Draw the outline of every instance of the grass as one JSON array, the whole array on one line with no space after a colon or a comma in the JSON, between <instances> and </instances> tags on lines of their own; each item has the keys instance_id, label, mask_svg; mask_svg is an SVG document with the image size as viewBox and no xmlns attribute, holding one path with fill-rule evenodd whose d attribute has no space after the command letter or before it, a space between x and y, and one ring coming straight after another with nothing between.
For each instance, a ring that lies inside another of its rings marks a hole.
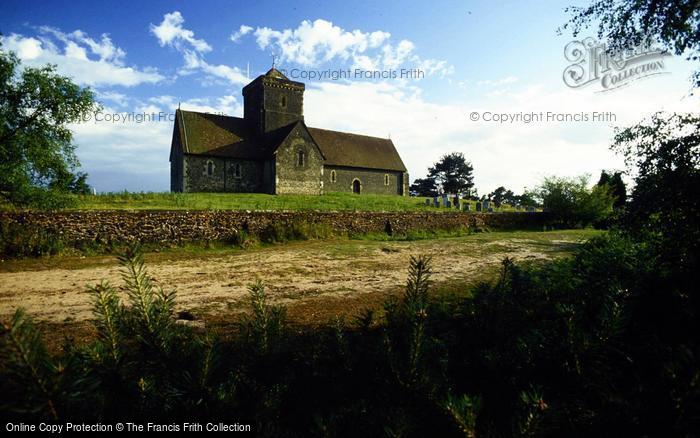
<instances>
[{"instance_id":1,"label":"grass","mask_svg":"<svg viewBox=\"0 0 700 438\"><path fill-rule=\"evenodd\" d=\"M435 208L425 205L425 200L430 198L365 194L359 195L344 193L332 193L321 195L279 195L236 193L139 193L122 192L77 196L77 210L268 210L309 211L377 211L395 212L410 211L424 211L437 212L456 211L456 209ZM513 211L512 207L504 206L496 211ZM475 201L470 201L471 211L475 211Z\"/></svg>"},{"instance_id":2,"label":"grass","mask_svg":"<svg viewBox=\"0 0 700 438\"><path fill-rule=\"evenodd\" d=\"M391 237L383 233L350 236L346 238L341 237L319 240L295 240L284 242L285 247L317 252L324 251L334 259L353 258L359 259L365 254L378 249L383 252L390 253L398 251L395 245L410 245L413 241L418 249L424 244L429 244L431 240L440 240L449 249L464 254L485 256L502 250L494 242L506 239L525 240L529 246L541 247L545 251L549 250L562 254L566 254L579 244L606 232L593 229L572 229L549 231L500 231L479 233L440 231L418 238L414 234L407 238L403 234ZM224 242L190 242L172 246L152 245L143 245L144 257L148 263L197 259L203 261L245 252L276 251L280 243L255 242L244 249L240 246ZM79 255L67 253L54 256L34 258L24 258L0 260L0 272L10 272L57 269L83 269L114 264L114 254L96 253Z\"/></svg>"}]
</instances>

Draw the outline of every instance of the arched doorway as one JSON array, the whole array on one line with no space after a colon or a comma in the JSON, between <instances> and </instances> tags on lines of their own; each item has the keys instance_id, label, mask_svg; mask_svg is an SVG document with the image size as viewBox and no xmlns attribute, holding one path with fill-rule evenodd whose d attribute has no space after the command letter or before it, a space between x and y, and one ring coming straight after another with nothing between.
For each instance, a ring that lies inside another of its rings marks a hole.
<instances>
[{"instance_id":1,"label":"arched doorway","mask_svg":"<svg viewBox=\"0 0 700 438\"><path fill-rule=\"evenodd\" d=\"M352 187L353 193L360 194L361 192L361 183L358 179L354 179L352 183Z\"/></svg>"}]
</instances>

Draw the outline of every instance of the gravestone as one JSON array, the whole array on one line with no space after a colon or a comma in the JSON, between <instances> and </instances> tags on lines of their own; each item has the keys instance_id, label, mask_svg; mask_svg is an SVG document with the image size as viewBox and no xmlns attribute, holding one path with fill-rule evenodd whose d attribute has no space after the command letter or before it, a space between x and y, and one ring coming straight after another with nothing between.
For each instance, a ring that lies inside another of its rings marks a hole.
<instances>
[{"instance_id":1,"label":"gravestone","mask_svg":"<svg viewBox=\"0 0 700 438\"><path fill-rule=\"evenodd\" d=\"M440 204L437 196L436 195L433 199L433 205L435 208L439 208Z\"/></svg>"},{"instance_id":2,"label":"gravestone","mask_svg":"<svg viewBox=\"0 0 700 438\"><path fill-rule=\"evenodd\" d=\"M449 199L448 201L448 196L445 194L443 194L442 197L442 203L443 207L448 207Z\"/></svg>"},{"instance_id":3,"label":"gravestone","mask_svg":"<svg viewBox=\"0 0 700 438\"><path fill-rule=\"evenodd\" d=\"M470 211L470 204L468 202L464 202L462 205L462 211L464 211L466 212Z\"/></svg>"},{"instance_id":4,"label":"gravestone","mask_svg":"<svg viewBox=\"0 0 700 438\"><path fill-rule=\"evenodd\" d=\"M425 204L426 206L430 206L431 204L430 199L426 198L425 200Z\"/></svg>"},{"instance_id":5,"label":"gravestone","mask_svg":"<svg viewBox=\"0 0 700 438\"><path fill-rule=\"evenodd\" d=\"M448 201L446 201L445 206L447 208L451 208L451 203L448 199Z\"/></svg>"},{"instance_id":6,"label":"gravestone","mask_svg":"<svg viewBox=\"0 0 700 438\"><path fill-rule=\"evenodd\" d=\"M488 210L486 210L490 213L494 213L492 212L494 211L492 207L488 207Z\"/></svg>"},{"instance_id":7,"label":"gravestone","mask_svg":"<svg viewBox=\"0 0 700 438\"><path fill-rule=\"evenodd\" d=\"M479 201L477 201L476 204L476 210L477 212L481 212L482 210L482 203Z\"/></svg>"},{"instance_id":8,"label":"gravestone","mask_svg":"<svg viewBox=\"0 0 700 438\"><path fill-rule=\"evenodd\" d=\"M488 210L490 207L490 201L486 200L484 200L483 203L483 208L484 210Z\"/></svg>"}]
</instances>

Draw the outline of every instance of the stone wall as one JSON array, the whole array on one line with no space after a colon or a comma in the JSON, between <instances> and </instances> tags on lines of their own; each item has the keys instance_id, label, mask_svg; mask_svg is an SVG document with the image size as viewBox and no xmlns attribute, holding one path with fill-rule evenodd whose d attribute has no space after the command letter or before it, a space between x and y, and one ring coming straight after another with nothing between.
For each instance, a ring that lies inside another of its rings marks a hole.
<instances>
[{"instance_id":1,"label":"stone wall","mask_svg":"<svg viewBox=\"0 0 700 438\"><path fill-rule=\"evenodd\" d=\"M37 227L59 235L66 244L77 242L96 241L103 243L116 243L138 241L142 243L176 243L189 241L228 240L236 237L239 231L244 230L252 235L258 235L271 224L289 225L296 221L325 224L338 234L378 232L390 232L397 233L419 230L443 230L484 227L491 229L540 229L549 222L549 216L545 213L498 213L488 214L468 213L340 212L262 212L197 210L199 211L96 211L70 212L0 212L0 222L15 223L31 227Z\"/></svg>"},{"instance_id":2,"label":"stone wall","mask_svg":"<svg viewBox=\"0 0 700 438\"><path fill-rule=\"evenodd\" d=\"M343 192L352 193L352 185L354 180L357 179L361 182L361 193L393 195L403 195L403 172L343 167L325 165L324 170L323 180L324 182L324 192ZM385 185L385 175L388 175L389 185ZM335 171L335 182L332 181L332 172Z\"/></svg>"},{"instance_id":3,"label":"stone wall","mask_svg":"<svg viewBox=\"0 0 700 438\"><path fill-rule=\"evenodd\" d=\"M297 126L277 149L275 156L275 194L297 194L318 195L322 193L322 186L321 181L323 170L323 157L306 130ZM303 165L299 165L298 156L301 151L304 155Z\"/></svg>"},{"instance_id":4,"label":"stone wall","mask_svg":"<svg viewBox=\"0 0 700 438\"><path fill-rule=\"evenodd\" d=\"M185 176L184 191L189 192L242 192L246 193L255 192L269 193L271 190L270 181L264 181L264 166L269 166L269 162L230 159L193 155L184 155L184 162ZM236 176L235 170L236 164L240 164L240 177ZM208 162L212 162L212 175L208 174Z\"/></svg>"}]
</instances>

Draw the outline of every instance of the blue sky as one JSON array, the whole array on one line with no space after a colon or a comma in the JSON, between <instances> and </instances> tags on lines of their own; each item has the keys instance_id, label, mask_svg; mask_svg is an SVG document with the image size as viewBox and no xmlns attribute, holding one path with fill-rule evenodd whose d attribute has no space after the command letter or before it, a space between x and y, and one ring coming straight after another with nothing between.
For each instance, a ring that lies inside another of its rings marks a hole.
<instances>
[{"instance_id":1,"label":"blue sky","mask_svg":"<svg viewBox=\"0 0 700 438\"><path fill-rule=\"evenodd\" d=\"M681 58L665 57L663 73L602 94L598 85L569 89L561 78L569 62L564 57L564 46L574 38L569 34L557 35L556 28L566 21L565 6L583 2L477 2L465 1L357 2L312 1L292 6L289 2L174 2L104 3L91 1L35 2L5 0L0 7L0 29L4 50L14 50L27 65L57 64L60 72L95 90L105 109L99 120L73 125L78 157L97 191L163 191L169 188L168 154L173 123L167 121L111 123L104 119L144 113L171 113L179 103L183 108L241 116L241 88L249 80L269 69L273 53L279 67L291 71L318 72L350 69L384 72L418 67L425 75L419 79L378 79L306 80L305 117L308 125L392 138L413 177L422 177L430 165L446 152L461 151L474 163L477 188L483 194L502 184L516 191L535 185L544 175L572 176L590 172L596 178L601 169L622 168L622 161L607 149L615 127L634 123L658 110L697 111L699 98L688 96L691 65ZM611 112L615 118L583 121L559 120L499 123L485 120L486 114L585 114L590 117L595 112ZM477 122L469 119L472 112L480 114Z\"/></svg>"}]
</instances>

